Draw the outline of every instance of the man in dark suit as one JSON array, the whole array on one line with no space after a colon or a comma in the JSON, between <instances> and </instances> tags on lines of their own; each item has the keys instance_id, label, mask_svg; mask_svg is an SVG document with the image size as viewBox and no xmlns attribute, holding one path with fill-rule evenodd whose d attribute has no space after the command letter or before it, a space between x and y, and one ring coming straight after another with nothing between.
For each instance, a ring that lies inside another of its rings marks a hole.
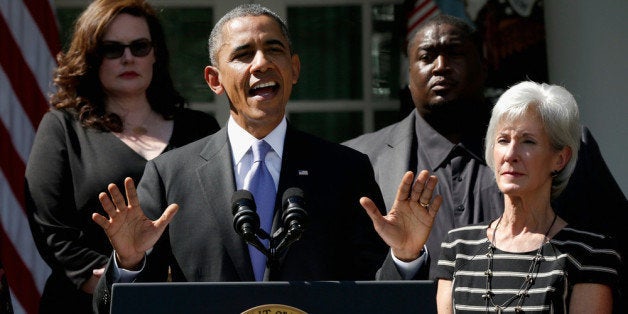
<instances>
[{"instance_id":1,"label":"man in dark suit","mask_svg":"<svg viewBox=\"0 0 628 314\"><path fill-rule=\"evenodd\" d=\"M109 218L94 213L93 218L106 232L115 250L112 258L94 296L96 310L106 311L112 283L130 281L166 281L170 267L172 281L337 280L373 280L380 265L386 274L396 272L395 260L420 262L421 250L440 204L440 197L431 198L437 179L424 171L415 177L409 172L399 186L399 199L389 215L383 216L384 203L367 156L347 147L322 140L294 129L285 119L285 108L293 86L298 81L300 65L298 56L293 53L285 23L274 13L258 5L242 5L226 14L215 26L209 41L211 64L205 70L206 82L216 94L226 93L230 102L231 114L226 127L214 134L149 161L136 192L131 179L125 181L127 203L115 185L109 185L110 196L102 192L99 198ZM272 227L265 231L273 235L281 225L282 212L281 196L289 187L298 187L304 191L309 222L300 239L279 256L272 267L254 268L251 258L257 250L248 246L234 230L231 198L234 191L245 188L254 162L253 148L263 140L271 149L262 160L273 182L266 186L276 190ZM421 226L418 230L403 229L406 225ZM375 228L391 249L382 241Z\"/></svg>"},{"instance_id":2,"label":"man in dark suit","mask_svg":"<svg viewBox=\"0 0 628 314\"><path fill-rule=\"evenodd\" d=\"M387 206L391 205L395 197L397 181L408 170L426 169L435 174L440 180L435 192L443 197L442 207L435 221L427 243L430 267L434 268L440 252L440 243L447 232L454 228L498 218L503 207L503 199L495 183L494 175L484 161L483 143L492 105L484 96L484 83L486 76L486 68L483 56L481 39L475 30L458 18L442 15L425 22L416 33L408 45L409 69L409 98L401 100L411 103L414 110L403 120L373 133L363 135L343 143L368 155L374 168L374 172ZM621 250L626 255L626 233L619 224L622 220L620 215L628 209L627 201L605 164L595 141L587 129L583 127L583 135L576 168L566 189L559 198L553 201L553 208L571 224L623 239ZM415 278L425 279L420 271Z\"/></svg>"}]
</instances>

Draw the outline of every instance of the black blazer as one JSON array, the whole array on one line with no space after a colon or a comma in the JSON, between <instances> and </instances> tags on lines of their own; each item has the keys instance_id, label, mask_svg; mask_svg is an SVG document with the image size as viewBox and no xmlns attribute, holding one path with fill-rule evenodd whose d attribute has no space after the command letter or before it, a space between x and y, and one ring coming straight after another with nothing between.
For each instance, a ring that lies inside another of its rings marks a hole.
<instances>
[{"instance_id":1,"label":"black blazer","mask_svg":"<svg viewBox=\"0 0 628 314\"><path fill-rule=\"evenodd\" d=\"M369 217L359 203L360 196L370 196L384 213L383 200L367 156L347 147L325 141L294 129L289 124L285 140L284 151L276 204L273 232L277 229L281 211L281 198L285 190L291 187L298 187L304 190L310 222L301 239L288 249L276 270L266 272L266 280L279 281L306 280L372 280L387 255L388 248L375 232ZM255 281L247 246L234 230L231 209L231 197L236 188L233 170L232 155L225 127L217 133L159 157L148 163L138 189L141 207L149 218L156 219L169 204L177 203L181 208L147 259L145 267L136 281L166 281L168 265L172 268L172 281ZM100 282L94 300L102 307L108 300L111 283L111 270L109 266L107 272Z\"/></svg>"},{"instance_id":2,"label":"black blazer","mask_svg":"<svg viewBox=\"0 0 628 314\"><path fill-rule=\"evenodd\" d=\"M31 231L39 252L52 271L46 282L40 302L40 313L89 313L92 309L92 295L84 292L79 288L92 276L92 269L104 267L111 255L112 248L102 228L92 221L91 216L94 211L105 214L98 200L98 193L105 191L109 183L121 184L126 176L140 180L147 161L110 132L83 127L73 109L52 109L43 116L37 131L25 173L24 184L25 200ZM202 138L219 130L219 125L213 117L205 113L189 109L182 109L174 112L174 124L172 134L165 151L171 150Z\"/></svg>"}]
</instances>

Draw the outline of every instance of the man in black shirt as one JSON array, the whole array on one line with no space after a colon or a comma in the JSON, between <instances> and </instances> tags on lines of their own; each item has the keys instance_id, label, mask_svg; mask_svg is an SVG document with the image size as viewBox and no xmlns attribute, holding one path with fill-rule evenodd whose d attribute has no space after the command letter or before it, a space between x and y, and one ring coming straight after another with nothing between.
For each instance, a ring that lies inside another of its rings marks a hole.
<instances>
[{"instance_id":1,"label":"man in black shirt","mask_svg":"<svg viewBox=\"0 0 628 314\"><path fill-rule=\"evenodd\" d=\"M434 194L442 194L443 202L426 245L431 269L435 268L440 252L440 243L447 232L453 228L498 218L503 207L503 199L495 183L494 175L484 161L483 142L492 105L484 96L484 82L486 78L486 64L482 54L482 44L478 33L464 21L450 16L440 15L423 24L408 45L409 71L409 97L403 100L412 102L414 110L403 120L374 133L363 135L344 144L369 155L379 185L386 203L386 208L390 208L395 195L397 183L405 171L417 171L427 169L438 177L439 182ZM565 191L552 204L555 211L572 225L612 236L622 243L618 250L626 257L626 232L621 232L620 215L628 209L628 202L606 166L596 143L587 128L583 128L582 139L577 166ZM426 272L420 271L410 278L427 279Z\"/></svg>"}]
</instances>

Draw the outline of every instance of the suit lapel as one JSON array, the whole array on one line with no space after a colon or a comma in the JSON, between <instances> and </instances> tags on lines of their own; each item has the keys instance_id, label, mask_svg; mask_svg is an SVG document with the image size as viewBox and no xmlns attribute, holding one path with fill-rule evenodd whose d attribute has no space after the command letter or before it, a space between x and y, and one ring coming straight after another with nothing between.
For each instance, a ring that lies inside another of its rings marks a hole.
<instances>
[{"instance_id":1,"label":"suit lapel","mask_svg":"<svg viewBox=\"0 0 628 314\"><path fill-rule=\"evenodd\" d=\"M308 140L304 139L301 132L295 129L289 124L286 133L280 178L278 186L278 191L276 201L272 233L276 232L282 224L281 217L283 213L283 203L282 205L283 193L289 188L294 187L298 187L306 191L311 183L309 179L309 172L311 171L308 157L307 148L303 146L308 144ZM283 261L290 250L289 246L278 258L278 263L277 268L273 271L281 271ZM270 274L267 272L266 277L270 278L278 274Z\"/></svg>"},{"instance_id":2,"label":"suit lapel","mask_svg":"<svg viewBox=\"0 0 628 314\"><path fill-rule=\"evenodd\" d=\"M281 171L276 203L275 220L274 222L277 223L281 212L283 192L289 188L294 187L307 187L309 184L309 165L307 153L303 153L308 149L304 145L304 139L299 131L289 125L286 133L284 149L282 161Z\"/></svg>"},{"instance_id":3,"label":"suit lapel","mask_svg":"<svg viewBox=\"0 0 628 314\"><path fill-rule=\"evenodd\" d=\"M232 157L231 150L228 141L226 128L223 128L210 138L207 145L199 155L207 161L196 170L203 196L210 207L211 215L217 222L220 229L218 234L222 235L223 245L225 246L225 250L229 255L240 278L244 281L254 281L254 277L251 265L247 246L233 228L233 215L231 211L231 197L235 189L235 181L233 172Z\"/></svg>"},{"instance_id":4,"label":"suit lapel","mask_svg":"<svg viewBox=\"0 0 628 314\"><path fill-rule=\"evenodd\" d=\"M400 122L397 126L391 129L385 148L378 166L376 175L383 195L387 210L390 210L396 197L396 192L402 177L408 170L415 171L417 169L411 169L410 164L410 157L414 146L412 142L415 136L414 131L416 109L413 113Z\"/></svg>"}]
</instances>

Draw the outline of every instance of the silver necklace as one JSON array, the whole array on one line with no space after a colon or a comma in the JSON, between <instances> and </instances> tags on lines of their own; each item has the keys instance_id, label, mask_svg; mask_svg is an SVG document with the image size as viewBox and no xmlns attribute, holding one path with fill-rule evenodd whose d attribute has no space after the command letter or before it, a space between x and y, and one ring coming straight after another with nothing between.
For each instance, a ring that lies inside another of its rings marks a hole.
<instances>
[{"instance_id":1,"label":"silver necklace","mask_svg":"<svg viewBox=\"0 0 628 314\"><path fill-rule=\"evenodd\" d=\"M492 282L493 257L496 246L496 231L504 215L501 215L493 231L493 238L489 245L487 255L486 253L488 264L485 272L486 280L486 290L482 297L486 300L487 312L489 307L493 307L494 311L501 314L505 309L509 307L511 303L517 300L517 302L514 309L516 313L523 313L523 308L522 306L525 298L529 296L528 291L533 286L538 270L543 259L542 251L544 245L548 239L548 236L558 216L555 213L552 223L546 232L540 245L532 261L527 274L517 293L501 304L495 304L493 298L494 294L492 291L491 281Z\"/></svg>"}]
</instances>

